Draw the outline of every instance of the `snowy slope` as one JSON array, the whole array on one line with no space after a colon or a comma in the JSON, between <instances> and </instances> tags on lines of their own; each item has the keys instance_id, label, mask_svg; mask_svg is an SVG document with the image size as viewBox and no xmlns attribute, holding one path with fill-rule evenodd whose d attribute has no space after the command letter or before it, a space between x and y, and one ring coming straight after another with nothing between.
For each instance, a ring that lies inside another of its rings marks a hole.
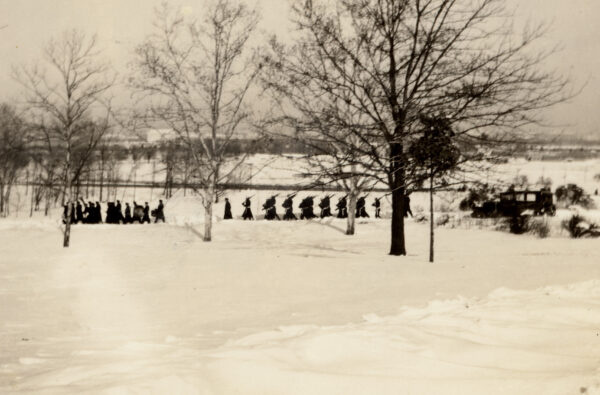
<instances>
[{"instance_id":1,"label":"snowy slope","mask_svg":"<svg viewBox=\"0 0 600 395\"><path fill-rule=\"evenodd\" d=\"M600 253L597 240L538 239L489 231L438 229L437 263L426 264L427 226L407 223L409 257L397 258L384 255L388 247L389 221L360 221L354 238L343 235L344 221L332 220L294 223L217 221L212 244L201 243L202 227L194 224L75 226L70 250L61 249L58 223L10 220L0 230L0 393L207 394L400 394L404 393L469 394L560 394L599 393L600 343Z\"/></svg>"}]
</instances>

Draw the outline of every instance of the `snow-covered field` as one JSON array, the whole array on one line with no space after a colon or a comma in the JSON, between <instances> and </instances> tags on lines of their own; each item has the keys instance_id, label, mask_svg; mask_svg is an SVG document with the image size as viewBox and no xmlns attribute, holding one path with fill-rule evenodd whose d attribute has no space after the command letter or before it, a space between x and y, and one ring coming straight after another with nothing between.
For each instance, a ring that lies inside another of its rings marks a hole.
<instances>
[{"instance_id":1,"label":"snow-covered field","mask_svg":"<svg viewBox=\"0 0 600 395\"><path fill-rule=\"evenodd\" d=\"M409 257L387 257L389 221L360 220L356 237L344 236L342 220L299 222L216 222L213 243L201 243L202 226L186 224L74 226L71 249L60 248L61 235L56 220L0 220L0 393L213 394L563 394L600 393L600 252L598 240L542 239L483 230L438 229L437 263L426 263L428 226L409 222L407 226Z\"/></svg>"},{"instance_id":2,"label":"snow-covered field","mask_svg":"<svg viewBox=\"0 0 600 395\"><path fill-rule=\"evenodd\" d=\"M408 257L386 256L389 245L389 196L382 199L383 220L358 220L356 236L344 236L345 221L336 219L289 222L222 220L223 201L216 205L212 244L201 242L204 217L199 199L179 191L166 204L166 225L74 225L70 249L61 248L60 208L53 209L49 218L38 212L29 218L29 196L19 187L13 195L10 218L0 218L0 393L24 394L100 393L112 394L600 394L600 241L591 239L568 239L560 223L578 209L560 211L548 221L551 236L545 239L494 231L491 221L474 220L455 211L463 195L455 192L436 193L436 216L450 214L449 223L436 229L436 263L428 263L428 225L407 220ZM573 181L592 193L600 184L592 176L600 172L600 160L581 162L510 162L481 178L510 180L524 174L534 183L540 176L552 178L554 186ZM254 216L261 218L261 203L273 193L279 193L277 208L300 179L294 176L292 159L255 156L243 172L255 174L253 183L290 185L290 191L228 191L235 218L240 218L243 198L252 196ZM162 191L141 188L113 190L111 196L126 201L147 201L155 208ZM414 213L428 209L427 194L417 192L410 197ZM583 211L585 216L600 223L600 210ZM299 192L294 207L307 195L323 196L321 192ZM139 181L152 164L141 164L136 176ZM384 193L371 193L366 207L373 216L372 199Z\"/></svg>"}]
</instances>

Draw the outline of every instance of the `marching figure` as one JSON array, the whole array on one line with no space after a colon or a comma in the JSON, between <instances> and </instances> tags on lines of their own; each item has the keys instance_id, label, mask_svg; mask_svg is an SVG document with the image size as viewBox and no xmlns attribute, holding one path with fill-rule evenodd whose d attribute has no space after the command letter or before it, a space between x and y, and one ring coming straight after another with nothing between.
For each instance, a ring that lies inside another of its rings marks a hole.
<instances>
[{"instance_id":1,"label":"marching figure","mask_svg":"<svg viewBox=\"0 0 600 395\"><path fill-rule=\"evenodd\" d=\"M159 200L159 203L157 209L156 208L155 223L157 223L161 219L163 223L167 222L165 220L164 209L164 205L162 200Z\"/></svg>"},{"instance_id":2,"label":"marching figure","mask_svg":"<svg viewBox=\"0 0 600 395\"><path fill-rule=\"evenodd\" d=\"M242 204L245 208L242 217L245 220L252 220L254 219L253 216L251 209L251 202L250 197L247 197L243 203Z\"/></svg>"},{"instance_id":3,"label":"marching figure","mask_svg":"<svg viewBox=\"0 0 600 395\"><path fill-rule=\"evenodd\" d=\"M124 222L125 224L129 224L133 222L131 212L131 208L129 204L129 203L126 202L125 205L125 215Z\"/></svg>"},{"instance_id":4,"label":"marching figure","mask_svg":"<svg viewBox=\"0 0 600 395\"><path fill-rule=\"evenodd\" d=\"M95 223L103 223L101 211L101 206L99 202L97 201L96 200L95 215Z\"/></svg>"},{"instance_id":5,"label":"marching figure","mask_svg":"<svg viewBox=\"0 0 600 395\"><path fill-rule=\"evenodd\" d=\"M280 218L276 212L276 196L278 195L274 195L267 199L266 201L263 205L263 210L265 210L265 219L268 220L272 220L276 219L280 220Z\"/></svg>"},{"instance_id":6,"label":"marching figure","mask_svg":"<svg viewBox=\"0 0 600 395\"><path fill-rule=\"evenodd\" d=\"M285 213L283 219L286 220L297 220L297 217L294 215L293 210L293 198L297 195L295 194L291 194L290 196L289 194L281 206L285 209Z\"/></svg>"},{"instance_id":7,"label":"marching figure","mask_svg":"<svg viewBox=\"0 0 600 395\"><path fill-rule=\"evenodd\" d=\"M225 198L225 202L224 215L223 219L226 220L232 219L231 205L228 199L229 198Z\"/></svg>"},{"instance_id":8,"label":"marching figure","mask_svg":"<svg viewBox=\"0 0 600 395\"><path fill-rule=\"evenodd\" d=\"M81 202L78 200L76 204L76 212L77 222L83 222L83 211Z\"/></svg>"},{"instance_id":9,"label":"marching figure","mask_svg":"<svg viewBox=\"0 0 600 395\"><path fill-rule=\"evenodd\" d=\"M375 200L373 204L371 205L375 207L375 218L381 218L380 215L380 207L381 203L380 202L380 198L375 198Z\"/></svg>"},{"instance_id":10,"label":"marching figure","mask_svg":"<svg viewBox=\"0 0 600 395\"><path fill-rule=\"evenodd\" d=\"M344 197L339 198L337 203L336 205L336 209L338 212L337 217L340 218L347 218L347 205L346 196L342 196Z\"/></svg>"},{"instance_id":11,"label":"marching figure","mask_svg":"<svg viewBox=\"0 0 600 395\"><path fill-rule=\"evenodd\" d=\"M120 200L117 200L116 207L115 206L116 214L116 223L123 223L125 222L124 217L122 211L122 206Z\"/></svg>"},{"instance_id":12,"label":"marching figure","mask_svg":"<svg viewBox=\"0 0 600 395\"><path fill-rule=\"evenodd\" d=\"M313 196L309 196L309 197L304 198L298 207L302 210L301 211L300 219L311 219L316 217L313 210L314 202L314 197Z\"/></svg>"},{"instance_id":13,"label":"marching figure","mask_svg":"<svg viewBox=\"0 0 600 395\"><path fill-rule=\"evenodd\" d=\"M143 214L142 223L147 222L147 223L151 223L149 215L150 208L149 207L148 202L145 202L145 206L143 208Z\"/></svg>"},{"instance_id":14,"label":"marching figure","mask_svg":"<svg viewBox=\"0 0 600 395\"><path fill-rule=\"evenodd\" d=\"M144 213L144 207L140 205L138 205L134 200L133 205L133 209L132 222L137 221L142 224Z\"/></svg>"},{"instance_id":15,"label":"marching figure","mask_svg":"<svg viewBox=\"0 0 600 395\"><path fill-rule=\"evenodd\" d=\"M366 198L364 197L359 197L356 204L356 217L359 218L368 218L370 217L366 211L366 201L365 203Z\"/></svg>"},{"instance_id":16,"label":"marching figure","mask_svg":"<svg viewBox=\"0 0 600 395\"><path fill-rule=\"evenodd\" d=\"M319 206L321 210L320 217L321 218L330 217L331 215L330 200L330 195L326 195L325 197L320 200Z\"/></svg>"},{"instance_id":17,"label":"marching figure","mask_svg":"<svg viewBox=\"0 0 600 395\"><path fill-rule=\"evenodd\" d=\"M408 217L408 215L409 213L412 218L413 216L413 214L410 207L410 198L407 194L405 197L404 195L404 217Z\"/></svg>"}]
</instances>

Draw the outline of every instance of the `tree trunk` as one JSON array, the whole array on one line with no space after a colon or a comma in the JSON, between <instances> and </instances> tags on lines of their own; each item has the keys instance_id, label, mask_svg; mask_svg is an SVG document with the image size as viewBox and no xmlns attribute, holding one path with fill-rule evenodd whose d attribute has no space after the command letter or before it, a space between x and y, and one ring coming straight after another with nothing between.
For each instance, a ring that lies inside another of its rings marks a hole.
<instances>
[{"instance_id":1,"label":"tree trunk","mask_svg":"<svg viewBox=\"0 0 600 395\"><path fill-rule=\"evenodd\" d=\"M66 167L65 171L66 175L65 180L65 191L68 195L66 197L67 211L65 221L65 226L63 242L63 247L65 248L69 247L70 242L71 224L70 220L71 218L71 201L72 199L71 192L72 184L71 186L70 164L71 160L70 153L70 147L68 147L66 155Z\"/></svg>"},{"instance_id":2,"label":"tree trunk","mask_svg":"<svg viewBox=\"0 0 600 395\"><path fill-rule=\"evenodd\" d=\"M218 189L217 190L218 185L220 170L220 166L217 164L216 163L214 167L215 169L215 175L213 189L214 187L214 193L215 199L214 197L214 202L217 203L219 202Z\"/></svg>"},{"instance_id":3,"label":"tree trunk","mask_svg":"<svg viewBox=\"0 0 600 395\"><path fill-rule=\"evenodd\" d=\"M391 245L389 254L395 256L406 256L404 227L405 183L403 156L403 149L402 145L396 142L390 142L390 170L389 177L392 199L391 239Z\"/></svg>"},{"instance_id":4,"label":"tree trunk","mask_svg":"<svg viewBox=\"0 0 600 395\"><path fill-rule=\"evenodd\" d=\"M5 206L4 197L4 184L2 183L0 183L0 216L4 216L4 204Z\"/></svg>"},{"instance_id":5,"label":"tree trunk","mask_svg":"<svg viewBox=\"0 0 600 395\"><path fill-rule=\"evenodd\" d=\"M429 193L430 207L430 235L429 256L429 262L434 262L434 217L433 194L433 173L430 177L430 189Z\"/></svg>"},{"instance_id":6,"label":"tree trunk","mask_svg":"<svg viewBox=\"0 0 600 395\"><path fill-rule=\"evenodd\" d=\"M392 190L392 209L391 232L391 240L390 255L399 256L406 256L404 228L404 188L397 188Z\"/></svg>"},{"instance_id":7,"label":"tree trunk","mask_svg":"<svg viewBox=\"0 0 600 395\"><path fill-rule=\"evenodd\" d=\"M348 213L347 220L347 224L346 235L355 235L355 230L356 206L358 194L356 188L351 188L348 195L348 200L347 213Z\"/></svg>"},{"instance_id":8,"label":"tree trunk","mask_svg":"<svg viewBox=\"0 0 600 395\"><path fill-rule=\"evenodd\" d=\"M205 220L203 242L210 242L212 239L212 217L214 194L213 190L207 190L205 196L204 204L205 210Z\"/></svg>"},{"instance_id":9,"label":"tree trunk","mask_svg":"<svg viewBox=\"0 0 600 395\"><path fill-rule=\"evenodd\" d=\"M99 184L99 201L102 201L103 196L103 192L104 174L104 161L101 161L100 175Z\"/></svg>"},{"instance_id":10,"label":"tree trunk","mask_svg":"<svg viewBox=\"0 0 600 395\"><path fill-rule=\"evenodd\" d=\"M34 204L36 192L35 194L35 188L33 184L31 187L30 206L30 216L31 218L33 216Z\"/></svg>"},{"instance_id":11,"label":"tree trunk","mask_svg":"<svg viewBox=\"0 0 600 395\"><path fill-rule=\"evenodd\" d=\"M4 213L5 217L9 215L10 215L10 204L11 188L14 182L14 180L9 180L9 182L4 192L5 197L4 200Z\"/></svg>"},{"instance_id":12,"label":"tree trunk","mask_svg":"<svg viewBox=\"0 0 600 395\"><path fill-rule=\"evenodd\" d=\"M51 198L50 193L51 195L51 189L52 185L48 186L45 192L45 199L46 197L44 214L46 216L50 215L49 214L50 202Z\"/></svg>"}]
</instances>

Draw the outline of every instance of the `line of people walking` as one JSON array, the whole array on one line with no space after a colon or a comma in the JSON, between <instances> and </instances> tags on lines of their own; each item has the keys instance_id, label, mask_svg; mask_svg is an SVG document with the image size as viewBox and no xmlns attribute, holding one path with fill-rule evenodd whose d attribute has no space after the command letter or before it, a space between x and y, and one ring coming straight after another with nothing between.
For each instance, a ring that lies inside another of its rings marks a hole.
<instances>
[{"instance_id":1,"label":"line of people walking","mask_svg":"<svg viewBox=\"0 0 600 395\"><path fill-rule=\"evenodd\" d=\"M298 207L300 210L300 219L326 218L333 216L331 210L331 201L332 195L327 195L320 199L319 206L321 215L317 216L314 211L314 202L315 196L306 196L300 203ZM278 193L268 198L262 206L265 220L279 220L283 219L277 214L276 200ZM298 220L293 211L293 203L296 193L287 195L281 206L284 210L283 220ZM338 198L336 205L337 218L348 218L347 199L347 195ZM366 196L361 196L357 199L355 217L358 218L369 218L370 216L366 210ZM243 220L253 220L254 218L251 208L251 197L246 197L242 205L244 208L242 215ZM224 220L233 219L231 204L228 198L225 198ZM375 198L372 204L375 211L375 218L381 218L381 198ZM404 204L405 208L404 212L404 216L413 215L410 206L410 198L406 195Z\"/></svg>"},{"instance_id":2,"label":"line of people walking","mask_svg":"<svg viewBox=\"0 0 600 395\"><path fill-rule=\"evenodd\" d=\"M159 203L156 209L151 210L147 201L143 206L133 201L133 207L126 201L124 211L120 201L112 202L107 202L107 207L105 216L103 222L102 213L102 207L100 202L86 202L82 199L78 199L75 203L70 203L70 224L98 224L102 223L113 224L130 224L135 222L142 223L151 223L150 215L155 218L154 223L160 221L165 222L164 207L163 201L159 199ZM69 207L65 203L63 215L63 223L66 223L66 219L68 215Z\"/></svg>"}]
</instances>

